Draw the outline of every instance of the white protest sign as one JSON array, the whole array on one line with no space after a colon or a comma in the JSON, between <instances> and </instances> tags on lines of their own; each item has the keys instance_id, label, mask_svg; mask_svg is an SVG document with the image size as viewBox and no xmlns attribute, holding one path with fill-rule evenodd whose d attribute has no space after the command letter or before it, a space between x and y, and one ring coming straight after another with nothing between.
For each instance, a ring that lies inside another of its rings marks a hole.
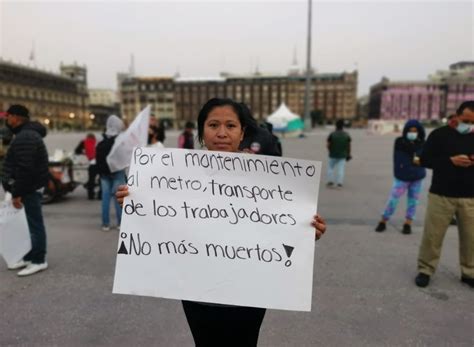
<instances>
[{"instance_id":1,"label":"white protest sign","mask_svg":"<svg viewBox=\"0 0 474 347\"><path fill-rule=\"evenodd\" d=\"M130 194L124 203L116 266L113 292L118 293L257 307L307 311L311 310L314 245L315 230L310 224L316 212L321 168L320 162L248 154L176 149L136 148L133 153L128 180Z\"/></svg>"},{"instance_id":2,"label":"white protest sign","mask_svg":"<svg viewBox=\"0 0 474 347\"><path fill-rule=\"evenodd\" d=\"M24 208L17 209L13 206L11 201L0 202L0 252L9 267L22 259L31 249L31 240Z\"/></svg>"}]
</instances>

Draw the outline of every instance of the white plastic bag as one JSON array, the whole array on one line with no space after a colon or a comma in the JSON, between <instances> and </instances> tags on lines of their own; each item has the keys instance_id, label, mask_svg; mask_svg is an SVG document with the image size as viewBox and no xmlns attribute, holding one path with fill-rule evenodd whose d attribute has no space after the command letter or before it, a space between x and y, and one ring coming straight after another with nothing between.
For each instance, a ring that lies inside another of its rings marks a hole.
<instances>
[{"instance_id":1,"label":"white plastic bag","mask_svg":"<svg viewBox=\"0 0 474 347\"><path fill-rule=\"evenodd\" d=\"M22 259L32 248L30 235L29 231L24 206L20 209L16 209L13 205L11 201L0 202L0 255L2 255L8 266L11 266Z\"/></svg>"}]
</instances>

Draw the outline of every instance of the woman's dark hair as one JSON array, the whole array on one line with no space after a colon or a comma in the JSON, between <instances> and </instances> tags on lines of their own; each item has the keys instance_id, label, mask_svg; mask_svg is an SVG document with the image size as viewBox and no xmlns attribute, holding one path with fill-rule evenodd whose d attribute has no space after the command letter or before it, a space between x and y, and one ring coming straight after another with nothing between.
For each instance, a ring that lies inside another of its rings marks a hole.
<instances>
[{"instance_id":1,"label":"woman's dark hair","mask_svg":"<svg viewBox=\"0 0 474 347\"><path fill-rule=\"evenodd\" d=\"M227 98L212 98L205 103L201 109L199 113L197 122L198 126L197 128L198 132L198 139L201 144L203 143L204 128L204 124L209 114L215 107L230 106L234 110L238 117L245 136L249 133L253 133L258 126L257 123L253 117L249 108L245 104L236 102L234 100Z\"/></svg>"},{"instance_id":2,"label":"woman's dark hair","mask_svg":"<svg viewBox=\"0 0 474 347\"><path fill-rule=\"evenodd\" d=\"M151 126L152 131L153 135L156 139L158 141L162 143L163 143L166 137L165 135L165 131L164 127L160 126Z\"/></svg>"}]
</instances>

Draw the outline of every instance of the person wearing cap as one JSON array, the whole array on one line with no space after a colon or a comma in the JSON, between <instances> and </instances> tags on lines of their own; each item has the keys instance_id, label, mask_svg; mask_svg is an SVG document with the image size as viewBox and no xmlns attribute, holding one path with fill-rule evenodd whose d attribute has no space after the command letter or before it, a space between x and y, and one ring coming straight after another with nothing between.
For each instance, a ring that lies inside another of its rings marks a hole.
<instances>
[{"instance_id":1,"label":"person wearing cap","mask_svg":"<svg viewBox=\"0 0 474 347\"><path fill-rule=\"evenodd\" d=\"M28 109L22 105L12 105L7 111L7 127L13 132L14 136L6 155L4 166L4 175L2 181L2 185L7 192L11 193L13 206L18 209L24 207L31 238L32 249L17 263L9 267L10 271L24 268L18 272L18 276L28 276L47 269L48 265L46 261L46 232L43 219L41 202L42 192L48 181L48 153L42 138L47 134L42 125L36 122L30 122Z\"/></svg>"}]
</instances>

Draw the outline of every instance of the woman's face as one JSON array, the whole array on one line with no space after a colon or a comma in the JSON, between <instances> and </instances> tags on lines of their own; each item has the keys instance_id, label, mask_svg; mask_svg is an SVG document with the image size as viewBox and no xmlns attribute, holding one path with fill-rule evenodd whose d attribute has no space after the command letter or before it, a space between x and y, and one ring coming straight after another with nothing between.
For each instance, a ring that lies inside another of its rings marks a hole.
<instances>
[{"instance_id":1,"label":"woman's face","mask_svg":"<svg viewBox=\"0 0 474 347\"><path fill-rule=\"evenodd\" d=\"M237 114L231 106L217 106L219 107L214 107L208 115L204 123L203 134L203 141L208 150L214 151L237 152L239 147L239 145L243 138L244 132Z\"/></svg>"}]
</instances>

